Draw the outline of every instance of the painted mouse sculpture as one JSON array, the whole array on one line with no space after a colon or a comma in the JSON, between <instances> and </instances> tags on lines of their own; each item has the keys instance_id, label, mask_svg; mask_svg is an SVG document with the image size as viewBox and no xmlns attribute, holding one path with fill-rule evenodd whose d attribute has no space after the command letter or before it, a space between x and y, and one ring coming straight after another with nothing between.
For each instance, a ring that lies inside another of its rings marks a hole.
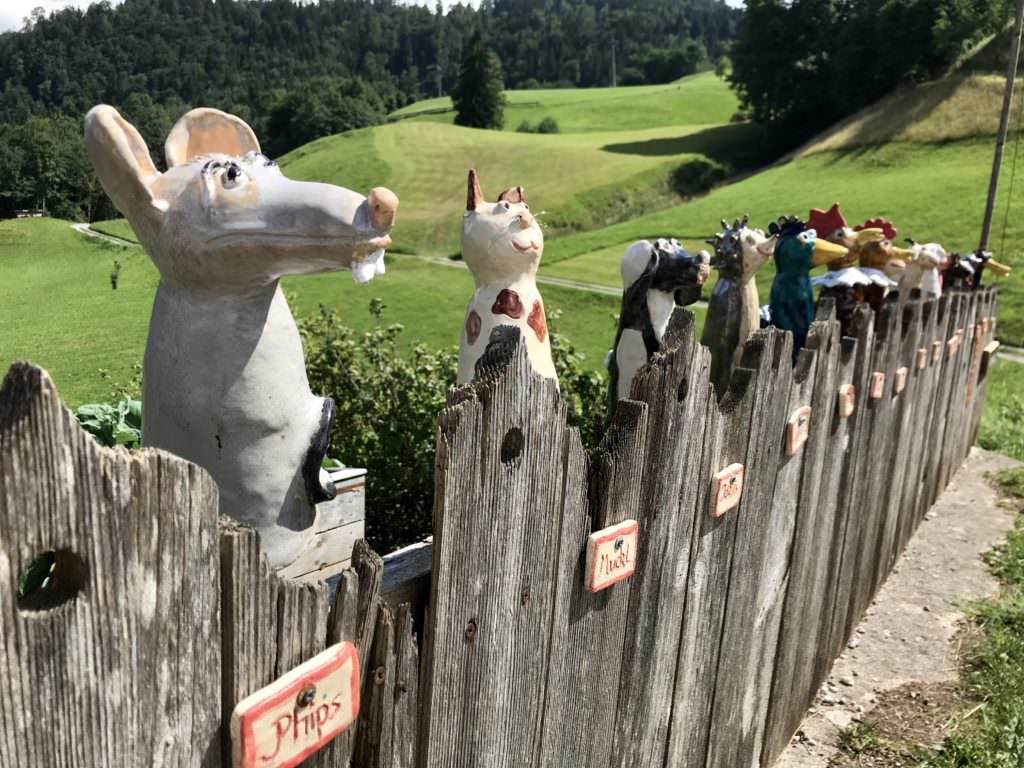
<instances>
[{"instance_id":1,"label":"painted mouse sculpture","mask_svg":"<svg viewBox=\"0 0 1024 768\"><path fill-rule=\"evenodd\" d=\"M461 249L463 258L475 280L475 291L469 302L461 337L458 371L458 384L467 383L473 379L477 362L486 350L492 329L503 325L520 327L527 348L528 358L538 375L558 381L552 359L543 303L535 279L543 251L543 234L526 201L522 187L512 187L502 192L495 203L485 202L475 169L468 172L467 206L462 224Z\"/></svg>"},{"instance_id":2,"label":"painted mouse sculpture","mask_svg":"<svg viewBox=\"0 0 1024 768\"><path fill-rule=\"evenodd\" d=\"M742 220L736 220L731 227L724 218L721 222L723 231L707 241L714 249L710 265L718 271L719 276L710 298L701 341L711 352L710 376L719 398L726 391L732 370L739 364L745 340L760 327L759 299L755 279L756 272L771 258L776 238L766 236L762 230L748 228L749 217L745 215Z\"/></svg>"},{"instance_id":3,"label":"painted mouse sculpture","mask_svg":"<svg viewBox=\"0 0 1024 768\"><path fill-rule=\"evenodd\" d=\"M709 274L710 255L704 251L692 256L675 239L659 239L654 243L644 240L631 244L622 257L620 269L624 287L618 328L613 348L605 361L609 371L609 419L613 413L618 400L628 398L634 376L661 348L675 306L693 305L700 297L701 289Z\"/></svg>"},{"instance_id":4,"label":"painted mouse sculpture","mask_svg":"<svg viewBox=\"0 0 1024 768\"><path fill-rule=\"evenodd\" d=\"M263 154L254 133L240 118L212 109L195 109L181 118L165 142L168 171L158 172L138 131L113 108L104 104L91 109L84 121L85 145L104 189L129 222L160 273L143 365L144 444L182 456L208 470L220 487L220 511L256 528L272 565L287 566L306 548L313 534L317 503L333 496L333 489L320 469L333 417L333 402L310 392L299 333L278 282L282 276L353 269L367 277L378 272L398 207L397 197L387 189L376 187L366 197L338 186L291 181Z\"/></svg>"}]
</instances>

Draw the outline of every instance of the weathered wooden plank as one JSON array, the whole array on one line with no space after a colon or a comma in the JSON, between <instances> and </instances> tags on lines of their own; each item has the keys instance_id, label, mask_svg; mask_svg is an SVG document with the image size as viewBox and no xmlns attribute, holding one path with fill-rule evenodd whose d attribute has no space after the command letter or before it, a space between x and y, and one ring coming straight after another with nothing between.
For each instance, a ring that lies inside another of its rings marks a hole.
<instances>
[{"instance_id":1,"label":"weathered wooden plank","mask_svg":"<svg viewBox=\"0 0 1024 768\"><path fill-rule=\"evenodd\" d=\"M533 373L517 333L485 354L476 382L459 392L441 417L436 476L434 561L430 611L425 632L421 737L421 765L449 765L453 754L469 766L485 759L507 764L532 762L539 748L548 663L549 643L565 498L564 472L569 449L580 450L566 421L566 408L553 384Z\"/></svg>"},{"instance_id":2,"label":"weathered wooden plank","mask_svg":"<svg viewBox=\"0 0 1024 768\"><path fill-rule=\"evenodd\" d=\"M920 522L918 500L922 493L923 480L929 450L919 441L921 436L929 434L934 411L932 403L937 382L934 369L929 366L930 357L928 353L936 339L938 307L936 300L927 300L921 304L921 332L911 369L908 396L912 410L907 438L903 442L907 467L900 504L900 516L897 554L903 551ZM923 356L924 368L918 367L918 350L926 350Z\"/></svg>"},{"instance_id":3,"label":"weathered wooden plank","mask_svg":"<svg viewBox=\"0 0 1024 768\"><path fill-rule=\"evenodd\" d=\"M867 391L873 353L873 314L865 305L851 320L849 337L844 338L839 379L842 384L853 384L856 394L856 404L853 413L842 420L837 430L846 430L846 447L841 470L841 480L837 493L836 526L836 545L829 567L835 574L834 596L827 645L834 660L848 640L848 621L856 558L864 528L860 517L863 475L859 470L860 464L869 450L866 416Z\"/></svg>"},{"instance_id":4,"label":"weathered wooden plank","mask_svg":"<svg viewBox=\"0 0 1024 768\"><path fill-rule=\"evenodd\" d=\"M945 353L946 340L951 337L954 324L955 307L952 293L946 293L938 301L938 311L935 342L941 352L938 358L930 357L929 365L933 368L936 379L935 392L932 403L933 415L930 425L930 431L927 437L928 455L922 480L922 495L921 502L916 514L923 516L925 512L935 501L940 491L939 482L941 459L941 447L948 422L946 408L948 404L950 385L947 374L947 357Z\"/></svg>"},{"instance_id":5,"label":"weathered wooden plank","mask_svg":"<svg viewBox=\"0 0 1024 768\"><path fill-rule=\"evenodd\" d=\"M0 689L0 765L79 766L121 765L220 766L220 630L217 543L217 489L210 476L194 465L159 451L124 452L100 448L62 405L48 374L26 363L13 365L0 386L0 627L0 666L4 682ZM19 600L18 577L37 556L54 551L55 568L46 586Z\"/></svg>"},{"instance_id":6,"label":"weathered wooden plank","mask_svg":"<svg viewBox=\"0 0 1024 768\"><path fill-rule=\"evenodd\" d=\"M876 586L874 580L884 516L884 502L879 493L886 471L885 463L890 460L892 445L891 423L892 401L891 393L898 345L899 321L896 304L889 303L875 316L875 333L870 366L872 373L880 372L886 375L881 398L866 397L863 403L866 414L863 426L867 431L868 448L865 454L865 459L856 470L865 476L860 483L861 492L857 517L862 527L854 571L856 575L852 585L848 632L852 629L873 597Z\"/></svg>"},{"instance_id":7,"label":"weathered wooden plank","mask_svg":"<svg viewBox=\"0 0 1024 768\"><path fill-rule=\"evenodd\" d=\"M912 443L911 434L914 397L917 379L908 372L914 363L922 332L922 310L919 300L898 305L895 310L898 331L895 341L894 375L897 383L903 378L901 392L896 385L888 392L891 399L890 426L891 443L887 457L875 457L884 462L881 501L883 506L879 552L875 567L874 592L883 584L902 546L899 536L904 484Z\"/></svg>"},{"instance_id":8,"label":"weathered wooden plank","mask_svg":"<svg viewBox=\"0 0 1024 768\"><path fill-rule=\"evenodd\" d=\"M560 556L576 567L561 576L571 587L565 612L559 611L552 632L559 637L562 658L551 657L551 680L547 689L548 710L559 714L544 725L540 765L606 765L612 748L618 694L623 663L623 643L630 587L628 579L599 592L588 592L585 587L584 558L580 557L591 529L586 527L583 541L572 543L572 548ZM640 492L642 487L647 406L631 401L621 401L601 445L590 457L589 503L595 531L640 516ZM649 555L643 548L648 540L641 529L638 558L643 562ZM554 709L550 706L554 699L562 699Z\"/></svg>"},{"instance_id":9,"label":"weathered wooden plank","mask_svg":"<svg viewBox=\"0 0 1024 768\"><path fill-rule=\"evenodd\" d=\"M705 408L710 394L708 353L696 343L693 315L680 309L674 315L665 342L666 352L637 374L633 382L632 399L648 404L648 420L645 463L651 470L644 475L638 518L644 550L629 584L629 600L613 746L609 766L655 765L663 761L671 714L674 676L666 673L666 661L677 657L685 598L698 485L702 482L701 469L702 442L695 437L704 433Z\"/></svg>"},{"instance_id":10,"label":"weathered wooden plank","mask_svg":"<svg viewBox=\"0 0 1024 768\"><path fill-rule=\"evenodd\" d=\"M393 696L394 710L391 760L389 765L393 768L413 768L416 763L416 752L418 741L418 721L419 655L414 630L413 613L410 604L402 604L396 609L395 626L395 655L396 671L395 688Z\"/></svg>"},{"instance_id":11,"label":"weathered wooden plank","mask_svg":"<svg viewBox=\"0 0 1024 768\"><path fill-rule=\"evenodd\" d=\"M834 471L825 465L830 446L831 423L830 410L834 406L838 385L840 331L838 322L832 321L812 323L802 361L807 370L797 370L792 394L799 402L812 404L812 412L823 416L813 421L811 437L801 454L790 458L789 466L781 467L776 496L783 494L788 498L778 500L787 514L795 516L795 528L789 562L789 576L779 632L761 763L769 766L781 752L798 726L815 691L815 648L823 628L821 604L825 594L825 569L829 562L829 550L834 529L835 505L820 502L824 474Z\"/></svg>"},{"instance_id":12,"label":"weathered wooden plank","mask_svg":"<svg viewBox=\"0 0 1024 768\"><path fill-rule=\"evenodd\" d=\"M773 508L780 458L787 453L786 438L787 421L792 413L792 336L774 330L757 332L747 343L740 366L755 371L753 408L744 461L749 481L739 513L728 587L728 597L719 653L706 766L756 766L760 758L784 598L789 575L789 558L795 522L794 515L776 514ZM799 461L796 456L786 456L787 462Z\"/></svg>"},{"instance_id":13,"label":"weathered wooden plank","mask_svg":"<svg viewBox=\"0 0 1024 768\"><path fill-rule=\"evenodd\" d=\"M360 729L361 733L356 745L354 764L362 768L382 768L390 765L393 750L394 720L395 713L394 696L397 673L395 650L394 618L391 609L382 605L377 614L377 621L372 646L366 660L367 674L361 706Z\"/></svg>"},{"instance_id":14,"label":"weathered wooden plank","mask_svg":"<svg viewBox=\"0 0 1024 768\"><path fill-rule=\"evenodd\" d=\"M714 395L710 392L703 438L702 479L694 523L694 536L682 635L677 663L671 725L666 764L686 766L700 766L706 758L723 622L726 614L728 586L736 528L747 502L742 496L737 508L717 518L710 513L710 478L721 469L746 459L749 432L756 397L755 372L741 367L735 370L729 387L720 405L716 406Z\"/></svg>"}]
</instances>

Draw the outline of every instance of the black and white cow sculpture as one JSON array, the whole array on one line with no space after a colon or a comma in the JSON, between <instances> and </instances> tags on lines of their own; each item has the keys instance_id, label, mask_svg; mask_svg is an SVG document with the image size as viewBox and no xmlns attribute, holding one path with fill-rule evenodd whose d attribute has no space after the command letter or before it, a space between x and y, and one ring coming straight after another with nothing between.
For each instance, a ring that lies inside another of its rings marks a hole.
<instances>
[{"instance_id":1,"label":"black and white cow sculpture","mask_svg":"<svg viewBox=\"0 0 1024 768\"><path fill-rule=\"evenodd\" d=\"M710 255L704 251L692 256L674 239L659 239L654 243L644 240L633 243L622 256L621 271L624 288L618 329L614 347L607 360L609 372L609 419L613 413L618 400L628 398L634 376L661 348L674 308L692 304L700 298L701 289L709 274Z\"/></svg>"}]
</instances>

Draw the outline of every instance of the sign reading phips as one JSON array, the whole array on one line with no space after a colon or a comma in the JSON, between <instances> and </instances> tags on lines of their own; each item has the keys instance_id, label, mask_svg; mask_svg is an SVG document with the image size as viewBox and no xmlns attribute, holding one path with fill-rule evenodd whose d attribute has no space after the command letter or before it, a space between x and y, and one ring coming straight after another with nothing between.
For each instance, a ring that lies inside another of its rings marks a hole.
<instances>
[{"instance_id":1,"label":"sign reading phips","mask_svg":"<svg viewBox=\"0 0 1024 768\"><path fill-rule=\"evenodd\" d=\"M231 719L233 762L234 768L290 768L299 764L345 730L357 717L360 704L360 673L358 657L354 645L349 642L342 642L326 650L288 673L270 685L249 696L236 706Z\"/></svg>"},{"instance_id":2,"label":"sign reading phips","mask_svg":"<svg viewBox=\"0 0 1024 768\"><path fill-rule=\"evenodd\" d=\"M630 576L635 572L638 543L638 523L634 520L627 520L591 534L588 541L586 556L586 589L591 592L602 591L617 582Z\"/></svg>"}]
</instances>

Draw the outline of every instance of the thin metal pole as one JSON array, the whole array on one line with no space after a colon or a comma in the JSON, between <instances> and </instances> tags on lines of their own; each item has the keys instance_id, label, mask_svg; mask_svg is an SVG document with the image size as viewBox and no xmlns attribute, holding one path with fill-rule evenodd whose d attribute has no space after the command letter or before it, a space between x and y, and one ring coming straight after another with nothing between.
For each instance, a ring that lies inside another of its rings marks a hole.
<instances>
[{"instance_id":1,"label":"thin metal pole","mask_svg":"<svg viewBox=\"0 0 1024 768\"><path fill-rule=\"evenodd\" d=\"M1018 4L1012 42L1012 52L1007 74L1007 82L1005 90L993 164L980 242L979 251L987 250L997 191L1004 146L1008 129L1009 119L1012 102L1024 27L1024 0L1020 0Z\"/></svg>"}]
</instances>

